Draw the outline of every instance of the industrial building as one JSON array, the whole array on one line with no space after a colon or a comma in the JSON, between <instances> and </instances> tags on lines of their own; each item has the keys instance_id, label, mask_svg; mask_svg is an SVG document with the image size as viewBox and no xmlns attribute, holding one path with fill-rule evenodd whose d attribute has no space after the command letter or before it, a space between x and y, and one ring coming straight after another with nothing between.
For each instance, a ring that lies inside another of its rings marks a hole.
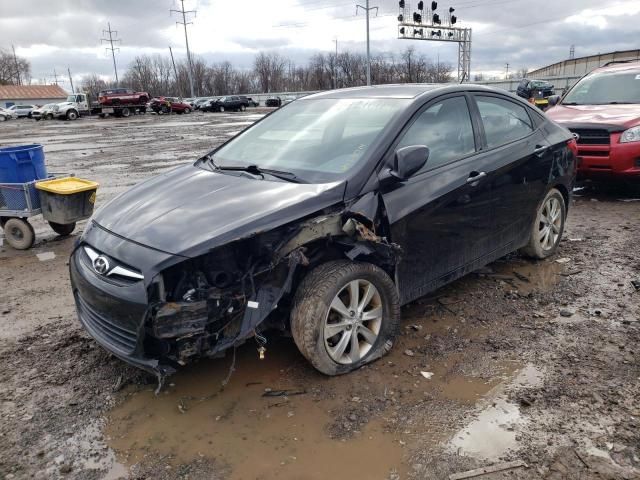
<instances>
[{"instance_id":1,"label":"industrial building","mask_svg":"<svg viewBox=\"0 0 640 480\"><path fill-rule=\"evenodd\" d=\"M57 103L65 100L67 96L67 92L58 85L0 85L0 107L8 108L13 105L20 104L36 105L40 106L49 103Z\"/></svg>"}]
</instances>

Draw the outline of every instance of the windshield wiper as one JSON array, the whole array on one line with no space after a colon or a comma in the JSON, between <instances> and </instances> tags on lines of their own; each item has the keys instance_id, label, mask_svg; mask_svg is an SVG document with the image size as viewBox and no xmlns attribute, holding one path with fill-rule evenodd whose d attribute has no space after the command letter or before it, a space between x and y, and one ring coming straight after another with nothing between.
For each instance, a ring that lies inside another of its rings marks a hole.
<instances>
[{"instance_id":1,"label":"windshield wiper","mask_svg":"<svg viewBox=\"0 0 640 480\"><path fill-rule=\"evenodd\" d=\"M243 166L226 165L222 166L216 165L211 158L210 162L216 170L225 171L236 171L245 172L256 175L262 175L266 174L276 178L295 183L309 183L301 179L291 172L262 168L254 164Z\"/></svg>"}]
</instances>

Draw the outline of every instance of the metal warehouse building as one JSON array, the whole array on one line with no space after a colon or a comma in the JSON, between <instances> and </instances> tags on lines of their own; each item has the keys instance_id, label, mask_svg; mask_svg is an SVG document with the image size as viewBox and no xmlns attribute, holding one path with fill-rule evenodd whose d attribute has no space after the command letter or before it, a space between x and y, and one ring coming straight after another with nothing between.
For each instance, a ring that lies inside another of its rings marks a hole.
<instances>
[{"instance_id":1,"label":"metal warehouse building","mask_svg":"<svg viewBox=\"0 0 640 480\"><path fill-rule=\"evenodd\" d=\"M640 60L640 49L635 50L619 51L576 58L569 59L546 66L529 72L527 78L544 79L551 77L580 77L598 67L602 66L608 62L617 61Z\"/></svg>"},{"instance_id":2,"label":"metal warehouse building","mask_svg":"<svg viewBox=\"0 0 640 480\"><path fill-rule=\"evenodd\" d=\"M49 103L57 103L65 100L67 96L67 92L57 85L0 85L0 107L9 107L16 104L43 105Z\"/></svg>"}]
</instances>

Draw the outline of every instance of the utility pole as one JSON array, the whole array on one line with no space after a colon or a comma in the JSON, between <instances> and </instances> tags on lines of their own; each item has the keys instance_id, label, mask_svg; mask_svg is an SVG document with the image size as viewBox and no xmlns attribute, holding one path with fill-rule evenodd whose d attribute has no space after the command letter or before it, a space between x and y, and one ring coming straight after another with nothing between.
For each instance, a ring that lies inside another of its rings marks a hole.
<instances>
[{"instance_id":1,"label":"utility pole","mask_svg":"<svg viewBox=\"0 0 640 480\"><path fill-rule=\"evenodd\" d=\"M21 78L20 69L15 51L15 47L12 45L13 54L16 71L16 77L17 83L18 85L22 85Z\"/></svg>"},{"instance_id":2,"label":"utility pole","mask_svg":"<svg viewBox=\"0 0 640 480\"><path fill-rule=\"evenodd\" d=\"M58 75L54 67L54 71L53 76L55 80L54 81L55 84L58 85Z\"/></svg>"},{"instance_id":3,"label":"utility pole","mask_svg":"<svg viewBox=\"0 0 640 480\"><path fill-rule=\"evenodd\" d=\"M507 79L508 81L509 69L509 63L506 63L506 70L505 79Z\"/></svg>"},{"instance_id":4,"label":"utility pole","mask_svg":"<svg viewBox=\"0 0 640 480\"><path fill-rule=\"evenodd\" d=\"M169 46L170 54L174 72L174 74L176 82L176 87L177 85L179 95L182 96L182 92L178 81L178 77L177 70L176 68L171 46Z\"/></svg>"},{"instance_id":5,"label":"utility pole","mask_svg":"<svg viewBox=\"0 0 640 480\"><path fill-rule=\"evenodd\" d=\"M193 81L193 76L192 69L193 69L188 40L187 29L187 25L194 22L186 22L186 15L193 13L194 15L198 12L194 10L189 11L185 11L184 6L184 0L180 0L181 4L181 10L170 9L170 13L178 13L182 14L183 22L177 21L176 24L182 24L184 27L186 50L187 50L188 70L188 74L190 85L190 93L192 98L195 97Z\"/></svg>"},{"instance_id":6,"label":"utility pole","mask_svg":"<svg viewBox=\"0 0 640 480\"><path fill-rule=\"evenodd\" d=\"M110 47L106 47L106 50L110 50L112 55L115 76L116 84L116 87L119 83L116 63L115 55L115 51L118 50L119 52L119 48L113 46L114 42L121 42L121 39L114 39L113 37L114 33L117 37L117 31L111 30L110 23L108 23L108 30L103 30L103 35L108 32L109 38L101 38L101 43L109 42Z\"/></svg>"},{"instance_id":7,"label":"utility pole","mask_svg":"<svg viewBox=\"0 0 640 480\"><path fill-rule=\"evenodd\" d=\"M361 7L366 13L366 39L367 61L367 68L366 72L367 80L367 85L370 86L371 84L371 77L370 46L370 38L369 19L370 15L369 14L371 10L376 10L376 17L378 13L378 7L369 7L369 0L366 0L364 7L358 4L356 7L356 15Z\"/></svg>"},{"instance_id":8,"label":"utility pole","mask_svg":"<svg viewBox=\"0 0 640 480\"><path fill-rule=\"evenodd\" d=\"M337 78L337 68L338 48L338 37L334 38L335 46L335 56L333 64L333 71L334 87L332 87L338 89Z\"/></svg>"},{"instance_id":9,"label":"utility pole","mask_svg":"<svg viewBox=\"0 0 640 480\"><path fill-rule=\"evenodd\" d=\"M72 78L69 66L68 69L68 71L69 79L72 91L72 94L75 94L75 91L73 85Z\"/></svg>"},{"instance_id":10,"label":"utility pole","mask_svg":"<svg viewBox=\"0 0 640 480\"><path fill-rule=\"evenodd\" d=\"M571 45L570 48L569 59L574 59L575 57L575 45ZM14 53L15 55L15 52Z\"/></svg>"}]
</instances>

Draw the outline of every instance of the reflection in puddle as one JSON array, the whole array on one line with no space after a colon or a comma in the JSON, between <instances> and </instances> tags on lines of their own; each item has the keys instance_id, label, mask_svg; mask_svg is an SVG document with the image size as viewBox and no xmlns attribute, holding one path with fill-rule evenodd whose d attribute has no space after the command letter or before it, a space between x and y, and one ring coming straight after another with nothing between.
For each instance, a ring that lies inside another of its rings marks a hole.
<instances>
[{"instance_id":1,"label":"reflection in puddle","mask_svg":"<svg viewBox=\"0 0 640 480\"><path fill-rule=\"evenodd\" d=\"M508 401L505 397L505 388L509 386L530 387L540 386L542 379L542 372L532 365L528 365L519 371L514 380L507 385L501 384L489 393L479 414L468 424L457 432L450 441L449 449L458 454L482 459L495 460L517 446L517 433L526 423L526 419L521 416L519 406Z\"/></svg>"},{"instance_id":2,"label":"reflection in puddle","mask_svg":"<svg viewBox=\"0 0 640 480\"><path fill-rule=\"evenodd\" d=\"M518 261L512 259L508 261L498 261L489 266L496 272L493 274L481 274L489 277L493 276L506 282L523 294L535 292L546 292L552 289L559 281L560 275L564 268L562 265L552 261L547 261L531 262L522 260Z\"/></svg>"},{"instance_id":3,"label":"reflection in puddle","mask_svg":"<svg viewBox=\"0 0 640 480\"><path fill-rule=\"evenodd\" d=\"M222 380L226 377L231 359L204 361L179 373L170 380L173 386L156 397L151 390L135 393L111 413L107 434L111 445L127 465L139 462L149 453L171 455L174 462L189 462L202 457L213 459L220 465L230 467L232 479L271 479L294 478L316 479L337 478L387 478L391 470L401 471L402 447L393 434L384 433L381 422L374 420L352 439L344 441L330 439L325 428L333 420L328 410L341 406L339 402L318 398L312 390L314 384L321 385L326 378L312 372L310 380L296 380L292 365L303 361L291 341L270 347L269 361L260 362L252 345L248 344L238 349L234 374L224 391L218 392ZM268 387L274 390L307 390L306 394L287 397L262 397ZM371 452L384 452L384 455L372 455Z\"/></svg>"},{"instance_id":4,"label":"reflection in puddle","mask_svg":"<svg viewBox=\"0 0 640 480\"><path fill-rule=\"evenodd\" d=\"M56 255L53 251L48 251L46 252L38 253L36 254L37 258L41 261L47 261L55 259Z\"/></svg>"}]
</instances>

